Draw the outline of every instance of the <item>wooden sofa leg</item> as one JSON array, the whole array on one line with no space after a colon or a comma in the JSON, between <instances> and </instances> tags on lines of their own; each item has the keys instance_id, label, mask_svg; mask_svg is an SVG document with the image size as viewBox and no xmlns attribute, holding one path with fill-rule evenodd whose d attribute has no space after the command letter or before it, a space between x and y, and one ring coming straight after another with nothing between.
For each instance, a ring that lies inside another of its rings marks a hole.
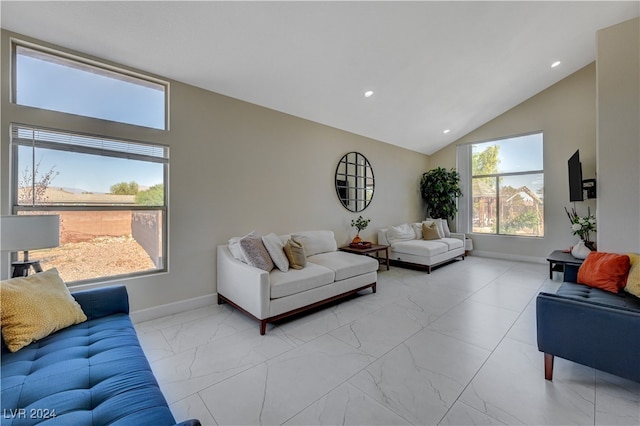
<instances>
[{"instance_id":1,"label":"wooden sofa leg","mask_svg":"<svg viewBox=\"0 0 640 426\"><path fill-rule=\"evenodd\" d=\"M372 293L376 293L376 287L377 283L373 283L372 288Z\"/></svg>"},{"instance_id":2,"label":"wooden sofa leg","mask_svg":"<svg viewBox=\"0 0 640 426\"><path fill-rule=\"evenodd\" d=\"M217 300L217 304L220 305L224 303L224 301L220 295L218 293Z\"/></svg>"},{"instance_id":3,"label":"wooden sofa leg","mask_svg":"<svg viewBox=\"0 0 640 426\"><path fill-rule=\"evenodd\" d=\"M545 374L545 379L551 381L553 376L554 356L554 355L546 353L544 354Z\"/></svg>"},{"instance_id":4,"label":"wooden sofa leg","mask_svg":"<svg viewBox=\"0 0 640 426\"><path fill-rule=\"evenodd\" d=\"M261 335L265 335L266 334L266 330L267 320L260 320L260 333Z\"/></svg>"}]
</instances>

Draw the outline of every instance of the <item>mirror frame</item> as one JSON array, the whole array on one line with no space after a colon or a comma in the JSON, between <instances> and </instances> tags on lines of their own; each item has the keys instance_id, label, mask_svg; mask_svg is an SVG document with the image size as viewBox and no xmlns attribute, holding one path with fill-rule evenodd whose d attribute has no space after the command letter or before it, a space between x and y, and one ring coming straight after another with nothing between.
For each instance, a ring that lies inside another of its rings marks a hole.
<instances>
[{"instance_id":1,"label":"mirror frame","mask_svg":"<svg viewBox=\"0 0 640 426\"><path fill-rule=\"evenodd\" d=\"M353 151L344 155L337 164L335 175L335 183L336 193L342 205L348 210L352 212L360 212L366 209L372 201L375 191L375 179L372 167L367 158L363 154Z\"/></svg>"}]
</instances>

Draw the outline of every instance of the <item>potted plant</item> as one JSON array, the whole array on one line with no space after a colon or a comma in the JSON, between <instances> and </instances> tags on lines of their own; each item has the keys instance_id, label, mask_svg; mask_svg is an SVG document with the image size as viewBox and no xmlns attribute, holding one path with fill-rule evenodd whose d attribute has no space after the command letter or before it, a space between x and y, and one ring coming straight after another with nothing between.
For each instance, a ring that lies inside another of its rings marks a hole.
<instances>
[{"instance_id":1,"label":"potted plant","mask_svg":"<svg viewBox=\"0 0 640 426\"><path fill-rule=\"evenodd\" d=\"M351 226L357 228L357 233L352 241L351 245L355 245L360 246L368 243L361 241L363 240L359 237L359 233L367 227L371 220L370 218L365 218L361 215L356 219L351 220Z\"/></svg>"},{"instance_id":2,"label":"potted plant","mask_svg":"<svg viewBox=\"0 0 640 426\"><path fill-rule=\"evenodd\" d=\"M460 179L459 173L453 168L449 170L439 167L422 174L420 185L420 189L421 195L427 206L428 213L432 218L453 219L457 211L456 199L462 194L459 183Z\"/></svg>"}]
</instances>

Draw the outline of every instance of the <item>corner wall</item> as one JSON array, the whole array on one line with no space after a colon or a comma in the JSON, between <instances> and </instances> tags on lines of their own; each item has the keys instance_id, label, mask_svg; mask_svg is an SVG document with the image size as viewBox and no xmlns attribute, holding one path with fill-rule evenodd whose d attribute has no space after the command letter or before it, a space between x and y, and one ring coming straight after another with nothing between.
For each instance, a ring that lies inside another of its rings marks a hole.
<instances>
[{"instance_id":1,"label":"corner wall","mask_svg":"<svg viewBox=\"0 0 640 426\"><path fill-rule=\"evenodd\" d=\"M0 212L10 214L9 125L14 122L170 145L169 212L169 273L124 280L129 292L132 310L140 310L197 298L205 298L216 292L216 248L233 236L241 236L251 231L283 233L317 229L333 229L339 244L348 243L355 233L349 222L359 215L348 211L339 202L334 185L334 175L338 161L348 151L359 151L369 159L375 175L375 192L371 205L361 214L373 220L361 236L365 239L374 240L378 228L421 219L423 209L418 187L421 174L428 169L428 156L217 94L175 81L170 81L170 130L165 132L10 104L10 36L59 49L65 49L2 30L1 78ZM7 277L7 257L3 256L2 276Z\"/></svg>"},{"instance_id":2,"label":"corner wall","mask_svg":"<svg viewBox=\"0 0 640 426\"><path fill-rule=\"evenodd\" d=\"M543 261L553 250L566 249L577 242L577 237L572 235L569 220L564 211L565 206L569 209L574 206L569 200L567 159L579 148L584 179L595 177L596 159L595 139L596 127L596 117L595 64L591 64L571 75L434 154L430 158L430 168L440 166L448 168L456 167L456 145L479 142L540 131L544 134L544 163L545 177L544 200L545 238L532 238L475 234L470 235L473 240L475 254L517 259ZM579 214L586 214L588 206L595 213L596 199L574 204Z\"/></svg>"},{"instance_id":3,"label":"corner wall","mask_svg":"<svg viewBox=\"0 0 640 426\"><path fill-rule=\"evenodd\" d=\"M599 250L622 253L627 252L640 252L640 58L640 17L602 30L597 33L597 89L598 123L597 129L598 187L598 226L597 241Z\"/></svg>"}]
</instances>

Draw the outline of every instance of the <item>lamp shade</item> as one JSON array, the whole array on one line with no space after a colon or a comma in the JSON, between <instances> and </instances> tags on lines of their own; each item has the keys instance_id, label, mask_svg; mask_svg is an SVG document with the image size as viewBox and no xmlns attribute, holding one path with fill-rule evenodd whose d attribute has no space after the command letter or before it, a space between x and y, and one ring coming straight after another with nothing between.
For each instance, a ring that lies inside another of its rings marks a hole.
<instances>
[{"instance_id":1,"label":"lamp shade","mask_svg":"<svg viewBox=\"0 0 640 426\"><path fill-rule=\"evenodd\" d=\"M0 250L10 252L41 249L55 247L59 246L59 235L60 219L59 215L13 215L9 216L0 216Z\"/></svg>"}]
</instances>

